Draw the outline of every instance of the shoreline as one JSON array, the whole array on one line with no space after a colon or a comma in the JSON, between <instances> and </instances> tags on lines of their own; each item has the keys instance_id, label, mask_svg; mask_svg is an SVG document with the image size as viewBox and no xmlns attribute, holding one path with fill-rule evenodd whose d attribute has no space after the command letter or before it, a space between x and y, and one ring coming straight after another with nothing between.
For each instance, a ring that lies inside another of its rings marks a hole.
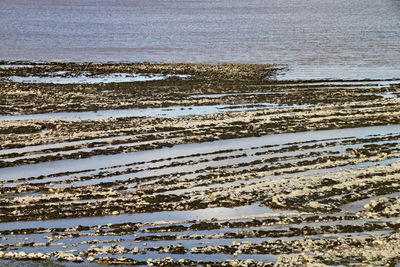
<instances>
[{"instance_id":1,"label":"shoreline","mask_svg":"<svg viewBox=\"0 0 400 267\"><path fill-rule=\"evenodd\" d=\"M362 263L391 264L397 262L396 256L389 253L399 246L400 186L398 182L400 149L400 79L317 80L279 81L273 79L276 65L252 64L223 64L219 65L182 63L166 64L137 63L133 64L91 64L49 63L40 67L0 68L0 225L43 220L47 227L2 229L0 244L0 259L35 260L55 260L70 262L162 266L206 265L221 266L283 266L287 264L352 264L354 259ZM15 76L34 79L35 83L7 81ZM158 218L146 223L132 215L146 215ZM100 224L85 225L85 218L99 218ZM79 81L87 79L102 79L90 84ZM71 220L71 226L61 226L65 219ZM51 118L64 111L66 117ZM374 253L380 256L372 259L367 253ZM21 115L30 115L32 119L27 120ZM121 77L133 80L121 82ZM126 110L119 117L114 114Z\"/></svg>"}]
</instances>

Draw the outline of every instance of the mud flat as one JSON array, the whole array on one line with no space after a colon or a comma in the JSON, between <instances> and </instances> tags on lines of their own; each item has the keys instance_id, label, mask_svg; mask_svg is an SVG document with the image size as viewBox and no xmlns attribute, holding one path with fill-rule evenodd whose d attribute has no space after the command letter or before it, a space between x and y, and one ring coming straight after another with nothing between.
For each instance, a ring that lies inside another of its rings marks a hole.
<instances>
[{"instance_id":1,"label":"mud flat","mask_svg":"<svg viewBox=\"0 0 400 267\"><path fill-rule=\"evenodd\" d=\"M400 80L311 80L277 81L272 78L278 69L271 65L222 64L218 65L194 64L97 64L4 62L0 69L0 261L2 265L22 264L57 264L71 266L81 265L196 266L294 266L326 264L353 265L382 265L395 266L400 260L400 102Z\"/></svg>"}]
</instances>

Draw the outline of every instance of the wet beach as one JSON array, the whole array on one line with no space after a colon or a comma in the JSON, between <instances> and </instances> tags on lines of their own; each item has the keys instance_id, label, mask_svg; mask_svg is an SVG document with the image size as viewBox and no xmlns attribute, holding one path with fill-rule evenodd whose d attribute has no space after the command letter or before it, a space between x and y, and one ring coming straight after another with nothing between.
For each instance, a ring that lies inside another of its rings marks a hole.
<instances>
[{"instance_id":1,"label":"wet beach","mask_svg":"<svg viewBox=\"0 0 400 267\"><path fill-rule=\"evenodd\" d=\"M8 267L82 266L399 266L400 224L400 0L343 1L339 0L226 1L58 0L0 0L0 163L0 265Z\"/></svg>"},{"instance_id":2,"label":"wet beach","mask_svg":"<svg viewBox=\"0 0 400 267\"><path fill-rule=\"evenodd\" d=\"M165 266L201 265L222 266L276 266L317 264L349 264L364 263L391 264L397 262L400 191L399 177L400 107L400 79L342 80L276 80L280 67L276 65L250 64L168 64L134 63L125 64L39 63L4 62L1 66L0 165L1 170L0 255L5 265L22 260L41 264L45 261L73 264L103 264Z\"/></svg>"}]
</instances>

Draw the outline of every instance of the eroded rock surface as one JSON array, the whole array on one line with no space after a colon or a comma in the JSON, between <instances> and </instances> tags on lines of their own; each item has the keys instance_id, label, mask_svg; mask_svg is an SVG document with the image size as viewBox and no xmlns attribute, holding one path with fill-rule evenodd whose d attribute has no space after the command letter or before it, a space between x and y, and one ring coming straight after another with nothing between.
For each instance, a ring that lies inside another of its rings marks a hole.
<instances>
[{"instance_id":1,"label":"eroded rock surface","mask_svg":"<svg viewBox=\"0 0 400 267\"><path fill-rule=\"evenodd\" d=\"M373 81L291 81L285 83L269 79L275 70L271 65L224 64L220 65L189 64L76 64L51 63L36 66L0 69L0 259L4 261L31 260L69 262L79 264L99 264L165 266L264 266L383 265L394 266L399 262L400 192L400 126L399 80ZM141 81L92 83L75 82L77 77L119 77L143 77ZM13 83L9 77L37 77L49 79L49 83ZM50 83L61 77L64 83Z\"/></svg>"}]
</instances>

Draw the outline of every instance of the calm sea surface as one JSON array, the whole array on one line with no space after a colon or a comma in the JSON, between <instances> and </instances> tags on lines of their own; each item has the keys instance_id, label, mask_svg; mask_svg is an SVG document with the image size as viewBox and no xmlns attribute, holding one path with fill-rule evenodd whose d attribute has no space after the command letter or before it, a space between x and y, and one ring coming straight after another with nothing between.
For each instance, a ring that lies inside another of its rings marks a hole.
<instances>
[{"instance_id":1,"label":"calm sea surface","mask_svg":"<svg viewBox=\"0 0 400 267\"><path fill-rule=\"evenodd\" d=\"M0 0L0 60L71 61L80 62L84 61L101 62L113 61L136 62L142 61L161 62L208 62L273 63L288 64L293 77L368 78L400 78L400 0L266 0L262 1L234 0L191 1L185 0Z\"/></svg>"}]
</instances>

